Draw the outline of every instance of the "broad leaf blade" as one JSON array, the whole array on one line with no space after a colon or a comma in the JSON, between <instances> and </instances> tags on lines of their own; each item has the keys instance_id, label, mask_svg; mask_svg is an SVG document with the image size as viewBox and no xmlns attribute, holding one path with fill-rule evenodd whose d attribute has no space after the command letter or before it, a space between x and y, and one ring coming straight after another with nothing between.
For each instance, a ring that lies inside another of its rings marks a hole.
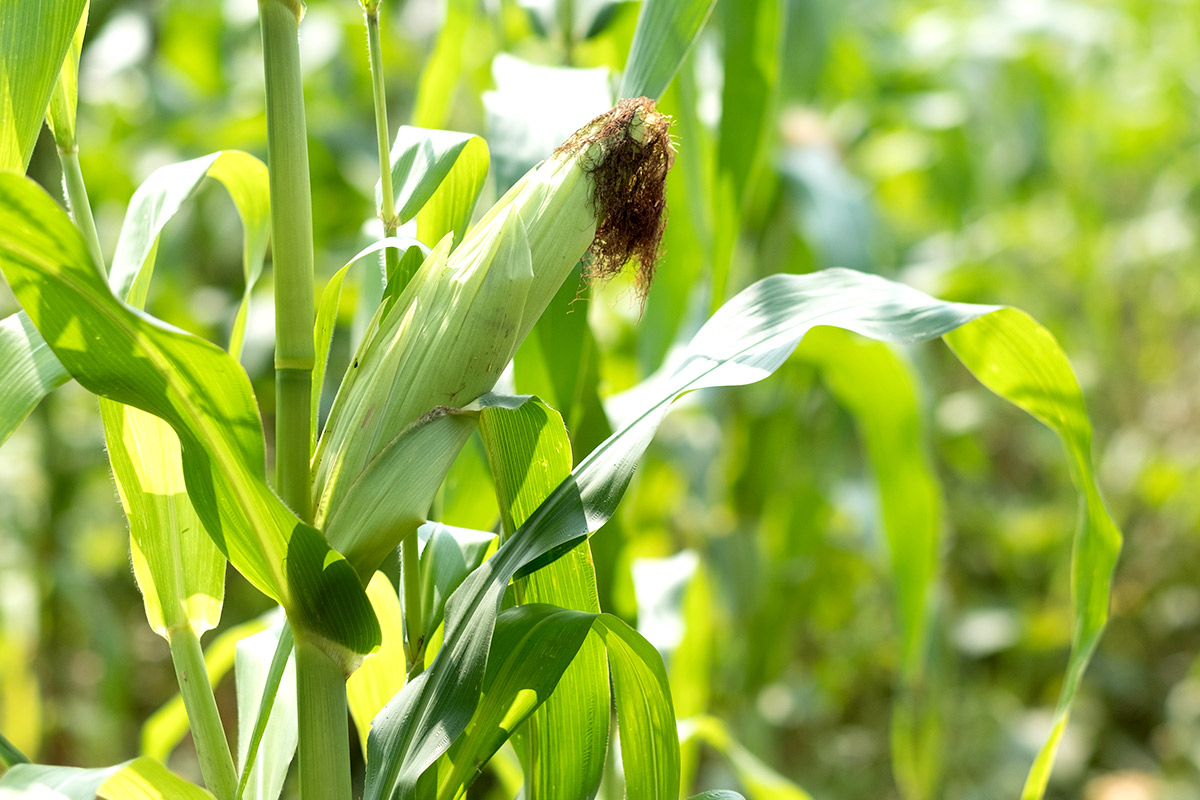
<instances>
[{"instance_id":1,"label":"broad leaf blade","mask_svg":"<svg viewBox=\"0 0 1200 800\"><path fill-rule=\"evenodd\" d=\"M400 126L389 155L396 212L401 224L417 218L419 239L433 247L447 232L455 231L455 243L461 240L487 173L489 158L487 145L480 137L466 133L409 126ZM377 184L377 194L382 190Z\"/></svg>"},{"instance_id":2,"label":"broad leaf blade","mask_svg":"<svg viewBox=\"0 0 1200 800\"><path fill-rule=\"evenodd\" d=\"M112 295L69 219L39 187L19 175L0 175L0 264L15 294L65 366L87 389L113 400L135 406L165 419L181 438L188 492L208 531L238 569L260 589L284 605L294 625L327 641L350 664L354 653L368 653L379 641L379 629L351 566L331 551L320 532L298 520L267 486L261 424L246 374L223 350L124 306Z\"/></svg>"},{"instance_id":3,"label":"broad leaf blade","mask_svg":"<svg viewBox=\"0 0 1200 800\"><path fill-rule=\"evenodd\" d=\"M26 764L19 765L0 776L0 800L16 800L20 798L36 798L40 800L95 800L98 796L110 800L212 800L211 794L171 773L161 763L146 757L139 758L110 767L92 769Z\"/></svg>"},{"instance_id":4,"label":"broad leaf blade","mask_svg":"<svg viewBox=\"0 0 1200 800\"><path fill-rule=\"evenodd\" d=\"M0 170L25 171L31 157L53 89L88 0L48 0L44 2L5 2L0 7L0 143Z\"/></svg>"}]
</instances>

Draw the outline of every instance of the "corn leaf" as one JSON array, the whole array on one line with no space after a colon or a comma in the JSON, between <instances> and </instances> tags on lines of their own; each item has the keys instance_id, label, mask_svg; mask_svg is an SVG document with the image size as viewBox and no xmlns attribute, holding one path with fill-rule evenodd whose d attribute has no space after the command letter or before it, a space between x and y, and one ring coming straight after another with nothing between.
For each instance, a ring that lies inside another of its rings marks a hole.
<instances>
[{"instance_id":1,"label":"corn leaf","mask_svg":"<svg viewBox=\"0 0 1200 800\"><path fill-rule=\"evenodd\" d=\"M270 231L269 185L267 167L260 160L242 151L218 151L196 159L160 167L141 184L131 199L114 254L110 281L114 294L139 308L144 306L146 292L153 272L155 252L161 231L188 199L194 195L206 176L219 181L227 190L240 216L243 227L243 271L245 283L243 298L234 322L229 350L236 359L240 356L251 291L261 273Z\"/></svg>"},{"instance_id":2,"label":"corn leaf","mask_svg":"<svg viewBox=\"0 0 1200 800\"><path fill-rule=\"evenodd\" d=\"M465 232L488 171L489 153L486 142L478 136L450 131L408 126L401 126L398 130L390 154L394 200L400 224L416 218L418 238L430 246L436 245L447 232L455 231L455 245L460 241ZM376 184L377 197L381 191L381 184Z\"/></svg>"},{"instance_id":3,"label":"corn leaf","mask_svg":"<svg viewBox=\"0 0 1200 800\"><path fill-rule=\"evenodd\" d=\"M274 698L264 730L255 750L255 757L244 787L243 800L276 800L279 796L297 745L298 737L294 658L289 658L274 692ZM236 649L235 666L238 718L238 764L245 770L261 700L270 687L272 662L281 637L284 621L280 619L279 624L238 641Z\"/></svg>"},{"instance_id":4,"label":"corn leaf","mask_svg":"<svg viewBox=\"0 0 1200 800\"><path fill-rule=\"evenodd\" d=\"M593 796L600 785L608 740L610 709L608 665L603 644L598 637L589 637L577 647L579 651L558 682L556 689L517 732L514 743L524 765L527 800ZM483 415L480 430L496 489L505 534L515 531L570 473L573 464L570 441L558 413L540 402L529 402L511 413ZM514 590L519 604L543 603L571 610L599 613L600 607L589 545L584 541L551 565L515 583Z\"/></svg>"},{"instance_id":5,"label":"corn leaf","mask_svg":"<svg viewBox=\"0 0 1200 800\"><path fill-rule=\"evenodd\" d=\"M78 69L88 17L88 3L84 4L76 30L64 59L46 111L46 121L60 150L71 151L76 146L76 119L78 92Z\"/></svg>"},{"instance_id":6,"label":"corn leaf","mask_svg":"<svg viewBox=\"0 0 1200 800\"><path fill-rule=\"evenodd\" d=\"M320 532L297 519L269 488L265 479L265 449L260 421L247 376L232 358L215 346L163 324L121 303L110 291L73 224L47 194L28 179L10 174L0 176L0 266L22 305L65 367L91 392L156 414L172 425L182 442L188 493L207 530L228 558L254 585L284 606L296 628L325 639L349 667L355 655L368 652L379 642L379 629L353 569L330 549Z\"/></svg>"},{"instance_id":7,"label":"corn leaf","mask_svg":"<svg viewBox=\"0 0 1200 800\"><path fill-rule=\"evenodd\" d=\"M405 797L425 770L466 727L474 709L487 660L492 632L508 582L556 559L610 519L658 425L678 396L697 389L748 384L765 378L786 361L810 328L830 324L882 341L909 343L933 339L961 327L965 333L952 339L956 352L985 383L1071 433L1072 471L1082 483L1088 517L1078 531L1074 568L1086 602L1076 601L1077 630L1085 631L1071 658L1056 737L1098 634L1096 607L1108 592L1117 532L1103 507L1091 475L1087 424L1077 384L1061 351L1047 333L1021 313L992 307L938 301L901 284L847 270L832 270L806 275L777 275L761 280L730 300L704 325L675 361L625 399L633 409L622 428L582 461L572 473L488 561L468 577L446 604L445 644L430 668L396 696L375 720L370 741L366 797ZM481 417L519 407L519 400L481 399ZM978 327L981 317L992 322Z\"/></svg>"},{"instance_id":8,"label":"corn leaf","mask_svg":"<svg viewBox=\"0 0 1200 800\"><path fill-rule=\"evenodd\" d=\"M140 757L111 767L92 769L25 764L19 765L0 776L0 799L35 798L39 800L94 800L99 797L109 800L212 800L212 794L176 776L160 763L147 757Z\"/></svg>"},{"instance_id":9,"label":"corn leaf","mask_svg":"<svg viewBox=\"0 0 1200 800\"><path fill-rule=\"evenodd\" d=\"M746 800L740 793L727 790L710 790L694 796L689 800Z\"/></svg>"},{"instance_id":10,"label":"corn leaf","mask_svg":"<svg viewBox=\"0 0 1200 800\"><path fill-rule=\"evenodd\" d=\"M417 530L422 543L420 555L422 584L422 606L425 624L424 636L427 643L443 621L446 602L467 576L484 561L497 545L497 537L491 533L428 522ZM376 709L376 714L393 695L387 695Z\"/></svg>"},{"instance_id":11,"label":"corn leaf","mask_svg":"<svg viewBox=\"0 0 1200 800\"><path fill-rule=\"evenodd\" d=\"M646 96L655 99L660 98L674 77L716 4L716 0L643 0L620 92L620 98Z\"/></svg>"},{"instance_id":12,"label":"corn leaf","mask_svg":"<svg viewBox=\"0 0 1200 800\"><path fill-rule=\"evenodd\" d=\"M178 436L162 419L132 407L101 398L100 406L108 451L122 504L130 523L132 561L150 626L167 639L172 631L189 625L198 636L219 624L224 590L225 560L213 539L207 535L186 491ZM133 194L115 252L110 283L118 295L134 308L143 308L153 273L158 241L163 228L209 176L225 184L244 224L243 268L246 281L244 297L234 325L230 349L235 358L240 351L250 292L261 271L270 229L268 174L263 162L241 151L227 151L159 168Z\"/></svg>"},{"instance_id":13,"label":"corn leaf","mask_svg":"<svg viewBox=\"0 0 1200 800\"><path fill-rule=\"evenodd\" d=\"M944 337L956 355L986 387L1041 421L1055 432L1066 450L1070 475L1079 495L1079 521L1073 544L1071 573L1074 622L1071 653L1050 732L1030 772L1022 793L1023 800L1036 800L1044 795L1056 752L1068 722L1070 708L1087 665L1098 644L1107 619L1112 578L1121 544L1121 534L1107 511L1097 485L1091 456L1092 434L1080 390L1070 364L1051 334L1022 311L1007 307Z\"/></svg>"},{"instance_id":14,"label":"corn leaf","mask_svg":"<svg viewBox=\"0 0 1200 800\"><path fill-rule=\"evenodd\" d=\"M6 2L0 5L0 170L26 171L55 85L88 0L47 0L47 2Z\"/></svg>"}]
</instances>

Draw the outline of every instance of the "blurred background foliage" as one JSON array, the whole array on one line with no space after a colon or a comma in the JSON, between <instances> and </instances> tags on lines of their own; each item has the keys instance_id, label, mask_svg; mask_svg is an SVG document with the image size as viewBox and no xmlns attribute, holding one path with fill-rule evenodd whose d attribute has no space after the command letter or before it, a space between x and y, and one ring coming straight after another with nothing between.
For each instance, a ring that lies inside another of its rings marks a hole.
<instances>
[{"instance_id":1,"label":"blurred background foliage","mask_svg":"<svg viewBox=\"0 0 1200 800\"><path fill-rule=\"evenodd\" d=\"M722 299L763 275L841 266L879 272L945 298L1020 306L1051 330L1071 357L1090 405L1103 490L1127 537L1113 592L1113 617L1080 694L1048 795L1099 800L1194 797L1200 789L1200 539L1200 407L1200 273L1196 273L1200 169L1200 9L1194 0L870 0L721 0L663 102L679 142L664 263L644 309L626 279L600 287L567 286L515 368L516 389L542 393L566 418L579 459L604 436L621 411L620 394L659 367L674 342ZM603 606L636 623L667 657L678 715L693 719L696 789L749 784L735 753L750 754L819 798L900 797L888 735L901 657L889 562L865 426L822 368L822 348L856 344L817 336L769 382L690 398L663 426L618 517L592 542ZM1063 458L1050 432L982 390L943 347L931 345L900 352L900 378L858 386L882 410L916 402L915 431L939 485L942 565L921 706L941 722L935 797L1013 798L1046 731L1070 643L1069 551L1076 504ZM167 650L145 625L93 399L72 383L49 397L0 452L0 730L38 761L93 766L115 763L138 749L142 723L175 692ZM390 0L384 3L383 47L392 123L476 132L488 138L493 168L480 210L565 135L608 105L632 38L639 4L606 0ZM81 67L79 153L105 250L111 253L130 194L157 167L224 148L267 156L257 6L249 0L93 1ZM301 29L313 178L318 284L378 234L373 195L378 174L364 33L357 2L312 0ZM150 310L177 325L224 342L242 291L239 221L222 191L208 188L166 229ZM445 488L447 522L491 528L479 451L470 446ZM257 293L243 359L267 416L272 412L270 280ZM223 628L260 614L268 603L231 571ZM370 290L345 293L334 359L345 360ZM60 182L51 138L42 136L30 173L53 191ZM755 797L786 797L768 775ZM195 777L186 747L171 766ZM217 697L232 708L232 680L223 681Z\"/></svg>"}]
</instances>

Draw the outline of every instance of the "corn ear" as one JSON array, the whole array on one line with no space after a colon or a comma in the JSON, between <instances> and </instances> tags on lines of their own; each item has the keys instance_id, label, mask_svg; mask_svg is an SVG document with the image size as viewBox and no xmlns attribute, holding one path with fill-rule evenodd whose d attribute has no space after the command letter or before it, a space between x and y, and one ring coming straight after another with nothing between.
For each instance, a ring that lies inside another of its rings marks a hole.
<instances>
[{"instance_id":1,"label":"corn ear","mask_svg":"<svg viewBox=\"0 0 1200 800\"><path fill-rule=\"evenodd\" d=\"M427 463L410 453L402 440L449 410L463 407L490 389L569 274L586 254L597 275L609 274L632 258L651 274L662 229L662 189L672 156L666 117L655 112L653 102L642 98L626 102L592 121L506 193L451 253L448 236L435 248L397 301L376 314L336 399L313 463L315 517L334 547L343 552L363 575L370 575L383 555L423 522L433 495L466 437L462 425L441 425L448 447L432 447ZM402 471L381 483L377 475L364 478L386 452L390 468ZM375 488L394 487L387 498L369 497L357 488L369 483Z\"/></svg>"}]
</instances>

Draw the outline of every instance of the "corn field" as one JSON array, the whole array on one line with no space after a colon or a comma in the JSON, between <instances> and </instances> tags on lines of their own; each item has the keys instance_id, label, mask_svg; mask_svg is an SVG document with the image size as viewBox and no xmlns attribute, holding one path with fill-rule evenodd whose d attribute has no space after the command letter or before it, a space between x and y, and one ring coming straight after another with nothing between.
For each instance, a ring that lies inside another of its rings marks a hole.
<instances>
[{"instance_id":1,"label":"corn field","mask_svg":"<svg viewBox=\"0 0 1200 800\"><path fill-rule=\"evenodd\" d=\"M822 800L826 798L1172 800L1200 794L1200 547L1192 483L1200 470L1194 352L1200 126L1195 121L1200 8L1193 2L712 0L171 0L8 0L0 5L0 794L0 798L278 800Z\"/></svg>"}]
</instances>

